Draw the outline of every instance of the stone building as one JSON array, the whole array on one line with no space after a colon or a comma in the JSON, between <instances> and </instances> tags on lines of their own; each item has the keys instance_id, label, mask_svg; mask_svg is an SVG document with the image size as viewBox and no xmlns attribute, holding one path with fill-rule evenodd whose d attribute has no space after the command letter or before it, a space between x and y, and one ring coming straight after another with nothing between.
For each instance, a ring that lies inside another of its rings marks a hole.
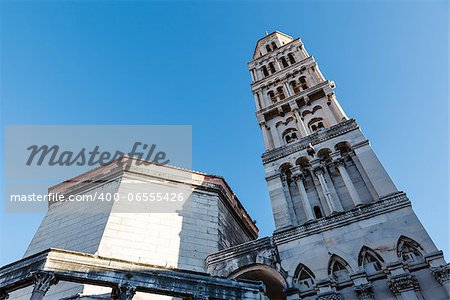
<instances>
[{"instance_id":1,"label":"stone building","mask_svg":"<svg viewBox=\"0 0 450 300\"><path fill-rule=\"evenodd\" d=\"M325 79L313 57L309 55L301 41L280 32L274 32L258 41L249 67L258 120L266 150L262 156L276 228L272 236L257 239L258 229L223 178L168 166L153 166L124 168L113 165L100 167L51 188L50 192L89 194L101 191L122 194L128 191L127 182L139 182L143 187L151 183L188 190L192 194L182 208L170 214L150 212L132 214L121 211L116 204L82 206L69 203L51 203L46 216L22 259L0 269L0 299L58 299L154 299L162 297L189 299L357 299L440 300L449 299L449 267L414 213L406 194L399 191L379 161L355 120L347 117L333 91L334 83Z\"/></svg>"}]
</instances>

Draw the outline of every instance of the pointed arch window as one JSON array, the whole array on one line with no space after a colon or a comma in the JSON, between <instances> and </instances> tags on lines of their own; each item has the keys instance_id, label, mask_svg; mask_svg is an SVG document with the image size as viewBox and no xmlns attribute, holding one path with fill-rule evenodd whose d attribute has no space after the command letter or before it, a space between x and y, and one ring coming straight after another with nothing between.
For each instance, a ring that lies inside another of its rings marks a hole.
<instances>
[{"instance_id":1,"label":"pointed arch window","mask_svg":"<svg viewBox=\"0 0 450 300\"><path fill-rule=\"evenodd\" d=\"M361 250L358 258L358 262L359 266L363 267L365 271L369 274L371 273L375 273L381 270L382 270L382 265L384 261L381 256L371 249L365 246L363 246Z\"/></svg>"},{"instance_id":2,"label":"pointed arch window","mask_svg":"<svg viewBox=\"0 0 450 300\"><path fill-rule=\"evenodd\" d=\"M421 246L415 241L407 237L403 236L402 235L399 239L397 246L397 253L398 257L403 259L403 261L410 263L418 262L423 261L423 256L420 250L422 250Z\"/></svg>"},{"instance_id":3,"label":"pointed arch window","mask_svg":"<svg viewBox=\"0 0 450 300\"><path fill-rule=\"evenodd\" d=\"M348 264L341 258L335 255L333 255L330 259L329 267L328 270L330 277L336 280L337 281L346 281L350 279L350 273Z\"/></svg>"},{"instance_id":4,"label":"pointed arch window","mask_svg":"<svg viewBox=\"0 0 450 300\"><path fill-rule=\"evenodd\" d=\"M311 270L302 264L300 264L297 268L294 277L293 281L293 285L298 288L301 292L306 291L313 289L314 282L315 278L315 276Z\"/></svg>"}]
</instances>

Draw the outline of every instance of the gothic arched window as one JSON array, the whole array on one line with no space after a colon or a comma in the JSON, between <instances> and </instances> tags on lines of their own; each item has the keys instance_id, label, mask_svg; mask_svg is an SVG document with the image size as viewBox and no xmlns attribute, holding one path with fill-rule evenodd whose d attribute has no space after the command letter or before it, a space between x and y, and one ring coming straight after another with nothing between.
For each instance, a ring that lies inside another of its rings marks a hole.
<instances>
[{"instance_id":1,"label":"gothic arched window","mask_svg":"<svg viewBox=\"0 0 450 300\"><path fill-rule=\"evenodd\" d=\"M366 272L370 274L381 270L382 268L382 263L384 262L381 256L371 249L365 246L363 246L361 250L358 258L358 262L359 266L363 267Z\"/></svg>"},{"instance_id":2,"label":"gothic arched window","mask_svg":"<svg viewBox=\"0 0 450 300\"><path fill-rule=\"evenodd\" d=\"M348 264L343 259L336 255L332 255L330 259L328 271L330 276L331 277L337 281L345 281L350 279L350 275L349 268Z\"/></svg>"},{"instance_id":3,"label":"gothic arched window","mask_svg":"<svg viewBox=\"0 0 450 300\"><path fill-rule=\"evenodd\" d=\"M313 289L314 282L315 276L307 267L302 264L300 264L296 269L293 281L293 285L298 288L301 292L306 291Z\"/></svg>"},{"instance_id":4,"label":"gothic arched window","mask_svg":"<svg viewBox=\"0 0 450 300\"><path fill-rule=\"evenodd\" d=\"M266 50L268 53L272 51L271 47L269 46L271 45L266 45L265 48L266 46Z\"/></svg>"},{"instance_id":5,"label":"gothic arched window","mask_svg":"<svg viewBox=\"0 0 450 300\"><path fill-rule=\"evenodd\" d=\"M283 67L288 67L288 64L285 57L281 57L281 59L280 59L282 63Z\"/></svg>"},{"instance_id":6,"label":"gothic arched window","mask_svg":"<svg viewBox=\"0 0 450 300\"><path fill-rule=\"evenodd\" d=\"M273 50L277 49L277 46L275 42L273 42L271 43Z\"/></svg>"},{"instance_id":7,"label":"gothic arched window","mask_svg":"<svg viewBox=\"0 0 450 300\"><path fill-rule=\"evenodd\" d=\"M423 256L420 250L421 249L422 249L420 245L415 241L407 237L403 236L402 235L399 239L397 246L397 253L398 257L403 259L403 261L411 263L422 261L423 261Z\"/></svg>"},{"instance_id":8,"label":"gothic arched window","mask_svg":"<svg viewBox=\"0 0 450 300\"><path fill-rule=\"evenodd\" d=\"M269 73L266 66L263 66L262 68L264 76L269 76Z\"/></svg>"}]
</instances>

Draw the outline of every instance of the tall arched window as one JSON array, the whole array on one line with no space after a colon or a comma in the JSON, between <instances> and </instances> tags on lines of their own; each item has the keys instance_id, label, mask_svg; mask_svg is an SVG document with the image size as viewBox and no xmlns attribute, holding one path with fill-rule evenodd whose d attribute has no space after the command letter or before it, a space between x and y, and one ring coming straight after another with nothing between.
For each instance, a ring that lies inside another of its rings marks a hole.
<instances>
[{"instance_id":1,"label":"tall arched window","mask_svg":"<svg viewBox=\"0 0 450 300\"><path fill-rule=\"evenodd\" d=\"M266 45L265 48L266 46L266 50L268 53L272 51L271 47L269 46L271 45Z\"/></svg>"},{"instance_id":2,"label":"tall arched window","mask_svg":"<svg viewBox=\"0 0 450 300\"><path fill-rule=\"evenodd\" d=\"M263 66L262 68L264 76L269 76L269 73L266 66Z\"/></svg>"},{"instance_id":3,"label":"tall arched window","mask_svg":"<svg viewBox=\"0 0 450 300\"><path fill-rule=\"evenodd\" d=\"M268 94L269 97L273 103L276 103L277 101L275 94L273 91L269 91Z\"/></svg>"},{"instance_id":4,"label":"tall arched window","mask_svg":"<svg viewBox=\"0 0 450 300\"><path fill-rule=\"evenodd\" d=\"M328 271L330 276L331 277L337 281L346 281L350 279L350 273L348 264L343 259L336 255L332 255L330 259Z\"/></svg>"},{"instance_id":5,"label":"tall arched window","mask_svg":"<svg viewBox=\"0 0 450 300\"><path fill-rule=\"evenodd\" d=\"M418 262L423 261L423 256L420 250L421 249L422 249L420 245L415 241L407 237L403 236L402 235L399 239L397 246L397 253L398 257L403 259L403 261L410 263Z\"/></svg>"},{"instance_id":6,"label":"tall arched window","mask_svg":"<svg viewBox=\"0 0 450 300\"><path fill-rule=\"evenodd\" d=\"M305 266L301 263L297 268L294 274L293 285L298 288L301 292L306 291L313 289L314 282L315 276L310 269Z\"/></svg>"},{"instance_id":7,"label":"tall arched window","mask_svg":"<svg viewBox=\"0 0 450 300\"><path fill-rule=\"evenodd\" d=\"M271 44L273 49L275 49L273 50L277 49L277 46L275 42L272 42Z\"/></svg>"},{"instance_id":8,"label":"tall arched window","mask_svg":"<svg viewBox=\"0 0 450 300\"><path fill-rule=\"evenodd\" d=\"M285 96L284 91L282 87L278 87L277 90L278 95L280 100L281 100L285 99Z\"/></svg>"},{"instance_id":9,"label":"tall arched window","mask_svg":"<svg viewBox=\"0 0 450 300\"><path fill-rule=\"evenodd\" d=\"M273 63L271 63L273 62L269 63L269 66L271 73L275 73L276 71L276 70Z\"/></svg>"},{"instance_id":10,"label":"tall arched window","mask_svg":"<svg viewBox=\"0 0 450 300\"><path fill-rule=\"evenodd\" d=\"M294 81L293 80L290 84L295 94L299 93L300 91L300 86Z\"/></svg>"},{"instance_id":11,"label":"tall arched window","mask_svg":"<svg viewBox=\"0 0 450 300\"><path fill-rule=\"evenodd\" d=\"M358 257L358 262L359 266L363 267L365 271L369 274L380 271L382 268L382 263L384 262L381 256L371 249L365 246L363 246Z\"/></svg>"},{"instance_id":12,"label":"tall arched window","mask_svg":"<svg viewBox=\"0 0 450 300\"><path fill-rule=\"evenodd\" d=\"M285 57L281 57L281 59L280 59L282 63L283 67L288 67L288 64Z\"/></svg>"},{"instance_id":13,"label":"tall arched window","mask_svg":"<svg viewBox=\"0 0 450 300\"><path fill-rule=\"evenodd\" d=\"M306 77L302 76L299 80L301 88L303 89L301 90L305 90L308 89L307 80L306 82Z\"/></svg>"},{"instance_id":14,"label":"tall arched window","mask_svg":"<svg viewBox=\"0 0 450 300\"><path fill-rule=\"evenodd\" d=\"M316 219L319 219L323 217L322 211L321 210L319 206L314 206L313 210L315 215Z\"/></svg>"},{"instance_id":15,"label":"tall arched window","mask_svg":"<svg viewBox=\"0 0 450 300\"><path fill-rule=\"evenodd\" d=\"M293 64L296 62L294 57L293 53L289 53L288 56L290 63Z\"/></svg>"}]
</instances>

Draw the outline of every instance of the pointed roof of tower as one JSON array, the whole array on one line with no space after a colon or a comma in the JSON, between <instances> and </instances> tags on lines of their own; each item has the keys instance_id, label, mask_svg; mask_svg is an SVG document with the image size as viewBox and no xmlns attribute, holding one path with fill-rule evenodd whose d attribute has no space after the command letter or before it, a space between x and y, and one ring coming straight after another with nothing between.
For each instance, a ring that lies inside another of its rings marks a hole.
<instances>
[{"instance_id":1,"label":"pointed roof of tower","mask_svg":"<svg viewBox=\"0 0 450 300\"><path fill-rule=\"evenodd\" d=\"M262 50L261 52L261 48L265 47L265 45L272 42L273 41L277 40L278 42L278 47L279 47L290 42L294 40L293 37L279 31L275 31L269 34L268 34L262 38L259 39L256 44L253 56L253 59L256 59L266 54Z\"/></svg>"}]
</instances>

